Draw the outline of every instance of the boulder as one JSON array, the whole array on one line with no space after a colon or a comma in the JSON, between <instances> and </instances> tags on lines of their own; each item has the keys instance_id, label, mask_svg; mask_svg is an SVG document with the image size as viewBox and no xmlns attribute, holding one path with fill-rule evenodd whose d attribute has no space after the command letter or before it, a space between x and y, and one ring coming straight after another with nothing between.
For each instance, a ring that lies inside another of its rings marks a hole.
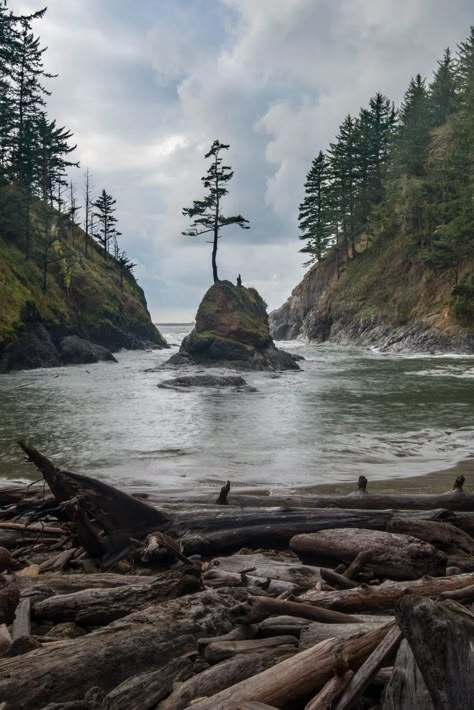
<instances>
[{"instance_id":1,"label":"boulder","mask_svg":"<svg viewBox=\"0 0 474 710\"><path fill-rule=\"evenodd\" d=\"M234 285L228 281L221 281L214 284L206 293L199 307L194 330L182 342L180 352L189 355L195 364L214 365L260 370L298 370L299 366L292 355L276 348L270 334L266 304L255 289ZM175 359L168 364L177 364Z\"/></svg>"},{"instance_id":2,"label":"boulder","mask_svg":"<svg viewBox=\"0 0 474 710\"><path fill-rule=\"evenodd\" d=\"M56 367L61 364L58 352L44 324L39 322L27 322L19 330L14 340L6 346L0 357L0 372L6 372L14 370Z\"/></svg>"},{"instance_id":3,"label":"boulder","mask_svg":"<svg viewBox=\"0 0 474 710\"><path fill-rule=\"evenodd\" d=\"M86 364L95 363L101 361L107 361L118 362L108 349L102 346L94 344L76 335L71 335L62 339L59 344L59 351L62 363L66 365L77 364Z\"/></svg>"},{"instance_id":4,"label":"boulder","mask_svg":"<svg viewBox=\"0 0 474 710\"><path fill-rule=\"evenodd\" d=\"M183 376L164 381L157 386L166 389L188 389L192 387L221 388L226 388L230 387L237 390L256 391L256 389L249 386L242 376L225 376L203 375L196 375L194 376Z\"/></svg>"}]
</instances>

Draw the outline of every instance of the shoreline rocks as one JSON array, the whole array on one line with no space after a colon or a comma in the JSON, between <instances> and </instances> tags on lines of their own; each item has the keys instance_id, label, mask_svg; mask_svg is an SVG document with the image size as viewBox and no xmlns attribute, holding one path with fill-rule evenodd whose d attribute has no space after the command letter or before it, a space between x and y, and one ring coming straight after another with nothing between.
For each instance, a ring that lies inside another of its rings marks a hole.
<instances>
[{"instance_id":1,"label":"shoreline rocks","mask_svg":"<svg viewBox=\"0 0 474 710\"><path fill-rule=\"evenodd\" d=\"M234 391L243 391L256 392L256 388L249 386L244 378L240 376L219 376L208 374L203 375L194 375L177 377L172 379L166 380L158 384L158 387L164 389L172 389L182 391L197 387L221 389L224 388L230 388Z\"/></svg>"}]
</instances>

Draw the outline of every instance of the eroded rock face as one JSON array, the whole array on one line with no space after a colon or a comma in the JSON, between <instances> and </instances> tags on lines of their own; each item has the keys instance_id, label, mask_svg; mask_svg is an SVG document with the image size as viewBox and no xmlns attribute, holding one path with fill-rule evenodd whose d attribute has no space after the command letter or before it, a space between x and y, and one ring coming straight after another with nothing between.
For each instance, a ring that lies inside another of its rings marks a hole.
<instances>
[{"instance_id":1,"label":"eroded rock face","mask_svg":"<svg viewBox=\"0 0 474 710\"><path fill-rule=\"evenodd\" d=\"M199 307L196 319L196 325L192 333L183 340L179 353L190 355L194 363L201 364L237 367L242 369L275 370L300 369L293 356L276 348L270 335L266 304L255 289L236 286L226 280L213 285L206 293ZM176 364L176 358L169 364Z\"/></svg>"}]
</instances>

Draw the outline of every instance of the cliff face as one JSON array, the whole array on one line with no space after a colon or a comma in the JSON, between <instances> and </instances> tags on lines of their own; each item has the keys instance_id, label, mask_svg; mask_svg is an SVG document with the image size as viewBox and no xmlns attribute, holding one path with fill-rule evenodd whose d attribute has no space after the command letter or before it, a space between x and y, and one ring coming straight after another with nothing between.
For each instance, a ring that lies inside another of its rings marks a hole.
<instances>
[{"instance_id":1,"label":"cliff face","mask_svg":"<svg viewBox=\"0 0 474 710\"><path fill-rule=\"evenodd\" d=\"M27 261L17 239L0 237L0 371L30 367L53 366L61 363L60 343L65 336L76 335L113 350L144 347L146 343L157 347L167 347L166 342L151 320L143 291L131 275L121 275L117 262L112 257L107 260L95 245L89 245L88 254L84 254L84 233L78 229L67 245L69 270L66 271L64 259L52 257L48 271L47 288L44 292L40 249L35 250Z\"/></svg>"},{"instance_id":2,"label":"cliff face","mask_svg":"<svg viewBox=\"0 0 474 710\"><path fill-rule=\"evenodd\" d=\"M474 324L457 322L452 303L453 280L450 274L441 274L429 268L425 262L413 258L407 251L405 239L398 237L369 247L349 263L338 279L334 252L330 254L323 262L311 268L294 290L287 302L269 315L271 332L276 341L301 337L318 342L328 341L346 345L375 346L383 350L398 352L474 352Z\"/></svg>"}]
</instances>

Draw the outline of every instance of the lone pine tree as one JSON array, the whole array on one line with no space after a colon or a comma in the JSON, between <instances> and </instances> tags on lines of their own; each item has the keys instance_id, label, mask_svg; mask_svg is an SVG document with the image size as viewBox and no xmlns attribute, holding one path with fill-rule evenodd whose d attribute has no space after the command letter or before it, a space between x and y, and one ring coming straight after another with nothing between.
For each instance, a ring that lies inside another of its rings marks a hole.
<instances>
[{"instance_id":1,"label":"lone pine tree","mask_svg":"<svg viewBox=\"0 0 474 710\"><path fill-rule=\"evenodd\" d=\"M206 175L201 178L208 194L201 200L195 200L192 207L183 209L183 215L193 219L192 226L181 234L188 236L199 236L210 233L213 235L212 244L212 267L214 284L218 282L217 257L218 241L221 237L220 231L224 227L236 224L243 229L249 229L248 220L240 215L225 217L221 210L221 201L228 193L227 185L234 175L230 166L222 165L221 150L228 150L229 145L222 144L219 140L215 140L205 158L211 158L211 164Z\"/></svg>"}]
</instances>

